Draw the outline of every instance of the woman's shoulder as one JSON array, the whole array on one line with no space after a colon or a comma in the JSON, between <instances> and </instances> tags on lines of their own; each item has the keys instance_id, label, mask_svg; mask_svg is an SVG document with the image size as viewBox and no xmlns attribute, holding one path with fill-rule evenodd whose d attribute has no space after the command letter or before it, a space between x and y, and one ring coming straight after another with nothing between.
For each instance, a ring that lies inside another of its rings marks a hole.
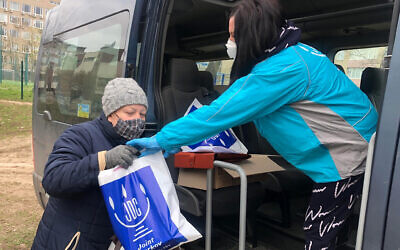
<instances>
[{"instance_id":1,"label":"woman's shoulder","mask_svg":"<svg viewBox=\"0 0 400 250\"><path fill-rule=\"evenodd\" d=\"M256 74L267 75L274 75L285 74L289 71L294 71L301 70L302 66L302 61L297 54L293 46L292 46L259 63L253 68L252 73L258 75Z\"/></svg>"},{"instance_id":2,"label":"woman's shoulder","mask_svg":"<svg viewBox=\"0 0 400 250\"><path fill-rule=\"evenodd\" d=\"M97 129L96 122L97 119L81 123L75 124L66 129L61 136L62 137L72 138L81 139L90 136L91 133Z\"/></svg>"},{"instance_id":3,"label":"woman's shoulder","mask_svg":"<svg viewBox=\"0 0 400 250\"><path fill-rule=\"evenodd\" d=\"M86 148L94 143L93 138L97 138L93 133L96 128L96 127L93 123L93 121L88 121L90 122L86 122L78 124L73 125L65 130L61 135L56 141L54 145L55 148L66 147L64 146L68 145L68 147L73 147Z\"/></svg>"},{"instance_id":4,"label":"woman's shoulder","mask_svg":"<svg viewBox=\"0 0 400 250\"><path fill-rule=\"evenodd\" d=\"M92 125L93 121L86 121L88 122L78 123L73 125L66 129L65 132L69 133L78 132L83 130L87 130L90 127L94 125Z\"/></svg>"}]
</instances>

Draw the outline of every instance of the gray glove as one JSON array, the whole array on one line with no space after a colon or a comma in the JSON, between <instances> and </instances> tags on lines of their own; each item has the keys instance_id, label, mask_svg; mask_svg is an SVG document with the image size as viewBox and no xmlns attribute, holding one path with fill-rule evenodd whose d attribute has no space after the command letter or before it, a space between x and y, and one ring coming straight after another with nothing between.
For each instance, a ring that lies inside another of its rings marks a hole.
<instances>
[{"instance_id":1,"label":"gray glove","mask_svg":"<svg viewBox=\"0 0 400 250\"><path fill-rule=\"evenodd\" d=\"M138 150L135 148L130 146L124 145L119 145L106 152L105 157L106 164L105 169L109 169L114 167L118 165L126 169L127 168L132 164L133 160L137 158L137 156Z\"/></svg>"}]
</instances>

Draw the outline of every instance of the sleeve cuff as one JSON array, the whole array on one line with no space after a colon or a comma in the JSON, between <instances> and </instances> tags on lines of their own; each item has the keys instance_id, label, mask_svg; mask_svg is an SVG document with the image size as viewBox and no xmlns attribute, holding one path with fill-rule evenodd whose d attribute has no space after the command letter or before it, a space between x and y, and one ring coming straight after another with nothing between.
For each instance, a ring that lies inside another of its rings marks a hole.
<instances>
[{"instance_id":1,"label":"sleeve cuff","mask_svg":"<svg viewBox=\"0 0 400 250\"><path fill-rule=\"evenodd\" d=\"M107 151L102 151L98 152L98 160L99 170L102 171L105 169L106 165L106 160L105 156Z\"/></svg>"},{"instance_id":2,"label":"sleeve cuff","mask_svg":"<svg viewBox=\"0 0 400 250\"><path fill-rule=\"evenodd\" d=\"M163 150L168 151L170 148L169 149L168 145L166 145L165 141L160 132L159 132L155 135L155 139L158 144Z\"/></svg>"}]
</instances>

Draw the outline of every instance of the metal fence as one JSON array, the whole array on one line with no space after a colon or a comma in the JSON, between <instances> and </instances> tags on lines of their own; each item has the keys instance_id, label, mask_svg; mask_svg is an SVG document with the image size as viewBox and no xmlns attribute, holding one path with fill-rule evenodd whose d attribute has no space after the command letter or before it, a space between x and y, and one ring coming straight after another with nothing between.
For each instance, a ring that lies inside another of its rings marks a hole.
<instances>
[{"instance_id":1,"label":"metal fence","mask_svg":"<svg viewBox=\"0 0 400 250\"><path fill-rule=\"evenodd\" d=\"M15 70L11 70L3 69L2 72L2 80L6 80L19 81L21 80L21 72L19 69ZM27 80L27 82L33 82L34 80L34 72L32 71L28 71L27 74L24 71L24 81Z\"/></svg>"}]
</instances>

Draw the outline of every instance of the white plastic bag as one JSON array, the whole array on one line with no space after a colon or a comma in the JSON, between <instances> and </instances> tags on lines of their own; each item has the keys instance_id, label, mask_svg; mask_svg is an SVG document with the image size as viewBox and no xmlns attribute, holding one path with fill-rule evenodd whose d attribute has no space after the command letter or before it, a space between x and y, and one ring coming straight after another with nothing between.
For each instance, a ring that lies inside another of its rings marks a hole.
<instances>
[{"instance_id":1,"label":"white plastic bag","mask_svg":"<svg viewBox=\"0 0 400 250\"><path fill-rule=\"evenodd\" d=\"M248 150L240 140L236 136L232 129L228 129L212 137L195 144L181 147L183 152L205 152L226 153L230 153L247 154ZM185 116L190 113L203 106L196 98L189 107L185 114Z\"/></svg>"},{"instance_id":2,"label":"white plastic bag","mask_svg":"<svg viewBox=\"0 0 400 250\"><path fill-rule=\"evenodd\" d=\"M100 172L98 179L114 231L120 241L125 249L133 249L137 250L146 249L170 249L187 242L194 241L202 236L184 217L180 212L179 203L174 185L164 158L161 152L155 154L136 159L128 169L118 167Z\"/></svg>"}]
</instances>

